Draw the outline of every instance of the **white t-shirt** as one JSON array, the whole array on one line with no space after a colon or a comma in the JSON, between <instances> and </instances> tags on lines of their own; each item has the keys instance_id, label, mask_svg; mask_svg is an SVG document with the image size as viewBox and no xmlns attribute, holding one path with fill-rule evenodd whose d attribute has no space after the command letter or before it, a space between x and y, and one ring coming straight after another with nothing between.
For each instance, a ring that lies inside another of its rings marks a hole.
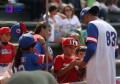
<instances>
[{"instance_id":1,"label":"white t-shirt","mask_svg":"<svg viewBox=\"0 0 120 84\"><path fill-rule=\"evenodd\" d=\"M75 15L73 15L73 17L69 19L68 18L62 19L62 24L61 28L66 32L67 32L71 29L77 29L80 25L81 27L81 24L77 16Z\"/></svg>"},{"instance_id":2,"label":"white t-shirt","mask_svg":"<svg viewBox=\"0 0 120 84\"><path fill-rule=\"evenodd\" d=\"M61 33L60 32L61 21L62 21L62 18L59 15L56 15L54 16L54 20L52 18L49 17L48 20L51 27L53 28L51 29L51 35L49 39L50 42L54 42L54 39L55 37L61 37ZM44 20L46 15L43 16ZM54 21L55 20L55 21Z\"/></svg>"}]
</instances>

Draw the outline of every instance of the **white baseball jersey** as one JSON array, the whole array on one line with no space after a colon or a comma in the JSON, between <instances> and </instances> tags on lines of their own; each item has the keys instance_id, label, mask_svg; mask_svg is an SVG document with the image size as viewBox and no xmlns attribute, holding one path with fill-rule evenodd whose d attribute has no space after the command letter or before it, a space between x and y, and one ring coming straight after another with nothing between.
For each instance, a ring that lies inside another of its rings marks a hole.
<instances>
[{"instance_id":1,"label":"white baseball jersey","mask_svg":"<svg viewBox=\"0 0 120 84\"><path fill-rule=\"evenodd\" d=\"M97 39L93 37L87 37L86 41L87 40L90 40L96 43L97 44L97 48L95 53L88 62L87 67L87 74L86 78L87 84L116 84L115 78L116 76L115 61L115 51L117 44L117 33L115 29L110 25L104 21L99 19L98 19L94 21L89 22L95 25L98 30L98 39Z\"/></svg>"}]
</instances>

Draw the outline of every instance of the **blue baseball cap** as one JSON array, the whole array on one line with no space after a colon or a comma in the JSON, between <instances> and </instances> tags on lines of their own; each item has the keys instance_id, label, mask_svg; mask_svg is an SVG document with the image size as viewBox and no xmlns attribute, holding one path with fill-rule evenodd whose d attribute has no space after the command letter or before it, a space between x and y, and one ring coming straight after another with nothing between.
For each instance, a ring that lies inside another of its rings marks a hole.
<instances>
[{"instance_id":1,"label":"blue baseball cap","mask_svg":"<svg viewBox=\"0 0 120 84\"><path fill-rule=\"evenodd\" d=\"M31 46L32 44L36 42L36 40L35 40L33 35L29 33L25 33L27 34L22 34L24 35L20 36L19 41L19 45L23 48L27 48Z\"/></svg>"},{"instance_id":2,"label":"blue baseball cap","mask_svg":"<svg viewBox=\"0 0 120 84\"><path fill-rule=\"evenodd\" d=\"M94 6L90 8L90 7L83 8L81 12L80 13L80 17L83 21L84 16L88 13L93 14L91 15L97 16L97 15L99 11L99 7L98 6Z\"/></svg>"},{"instance_id":3,"label":"blue baseball cap","mask_svg":"<svg viewBox=\"0 0 120 84\"><path fill-rule=\"evenodd\" d=\"M24 23L20 22L21 23L14 24L11 28L11 33L13 38L17 38L17 39L24 33L22 32L27 32L26 27L26 25Z\"/></svg>"}]
</instances>

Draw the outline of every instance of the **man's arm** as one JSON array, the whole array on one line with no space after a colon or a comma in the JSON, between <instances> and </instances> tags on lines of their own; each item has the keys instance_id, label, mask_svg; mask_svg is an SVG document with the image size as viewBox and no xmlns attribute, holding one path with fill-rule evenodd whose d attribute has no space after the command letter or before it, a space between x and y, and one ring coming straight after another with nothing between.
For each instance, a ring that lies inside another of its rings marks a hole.
<instances>
[{"instance_id":1,"label":"man's arm","mask_svg":"<svg viewBox=\"0 0 120 84\"><path fill-rule=\"evenodd\" d=\"M117 40L115 50L115 58L117 58L119 53L119 50L118 39Z\"/></svg>"},{"instance_id":2,"label":"man's arm","mask_svg":"<svg viewBox=\"0 0 120 84\"><path fill-rule=\"evenodd\" d=\"M95 53L97 46L98 32L98 31L95 25L91 23L89 25L88 23L87 34L88 34L86 40L86 44L87 48L86 53L84 57L84 58L80 64L80 67L82 67L86 65L93 55Z\"/></svg>"}]
</instances>

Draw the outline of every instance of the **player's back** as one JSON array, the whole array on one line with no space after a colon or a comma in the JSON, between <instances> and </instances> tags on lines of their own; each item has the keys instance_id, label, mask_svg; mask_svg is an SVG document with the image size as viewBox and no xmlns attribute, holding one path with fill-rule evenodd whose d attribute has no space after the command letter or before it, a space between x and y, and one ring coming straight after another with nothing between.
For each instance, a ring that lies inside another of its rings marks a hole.
<instances>
[{"instance_id":1,"label":"player's back","mask_svg":"<svg viewBox=\"0 0 120 84\"><path fill-rule=\"evenodd\" d=\"M13 65L13 72L15 73L19 71L31 71L38 70L39 67L37 66L39 65L37 61L38 60L38 56L34 53L24 53L26 52L22 53L21 60L21 65L17 66L19 67L14 67Z\"/></svg>"},{"instance_id":2,"label":"player's back","mask_svg":"<svg viewBox=\"0 0 120 84\"><path fill-rule=\"evenodd\" d=\"M115 59L115 48L117 44L116 45L117 41L117 34L115 29L110 25L104 21L99 19L96 20L91 22L92 23L95 25L98 31L97 47L96 51L93 57L89 62L90 67L89 65L88 70L89 68L93 68L93 71L96 72L93 76L96 76L96 78L100 78L95 80L101 81L101 84L115 84L115 79L114 81L115 73L115 61L114 63Z\"/></svg>"}]
</instances>

